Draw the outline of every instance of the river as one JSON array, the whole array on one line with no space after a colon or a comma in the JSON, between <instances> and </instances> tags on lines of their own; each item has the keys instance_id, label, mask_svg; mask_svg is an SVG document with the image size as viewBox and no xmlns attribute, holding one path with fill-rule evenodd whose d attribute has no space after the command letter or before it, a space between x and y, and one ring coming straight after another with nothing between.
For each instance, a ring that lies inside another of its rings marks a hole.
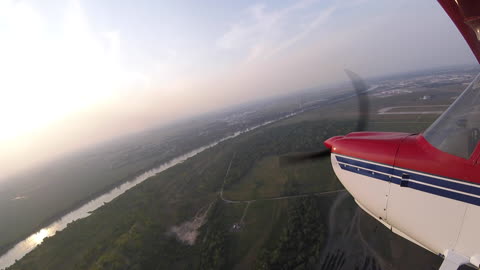
<instances>
[{"instance_id":1,"label":"river","mask_svg":"<svg viewBox=\"0 0 480 270\"><path fill-rule=\"evenodd\" d=\"M210 144L203 146L185 154L175 158L157 167L147 171L129 181L124 183L92 200L62 217L48 226L41 229L27 238L18 243L4 254L0 259L0 269L4 269L12 265L15 261L20 259L32 250L37 246L42 243L45 238L52 236L58 231L60 231L67 227L68 224L76 220L89 216L91 212L114 199L128 190L149 178L194 156L222 142L236 137L242 134L258 128L293 116L304 111L303 110L292 113L274 120L267 121L261 124L236 132L232 135L227 136Z\"/></svg>"}]
</instances>

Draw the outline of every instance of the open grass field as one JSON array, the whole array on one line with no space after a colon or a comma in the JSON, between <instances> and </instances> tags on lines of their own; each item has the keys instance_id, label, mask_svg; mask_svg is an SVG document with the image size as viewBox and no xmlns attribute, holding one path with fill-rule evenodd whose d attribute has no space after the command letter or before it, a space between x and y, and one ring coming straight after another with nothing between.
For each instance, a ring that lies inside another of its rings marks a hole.
<instances>
[{"instance_id":1,"label":"open grass field","mask_svg":"<svg viewBox=\"0 0 480 270\"><path fill-rule=\"evenodd\" d=\"M344 188L336 179L331 167L330 160L326 159L318 162L311 162L295 166L279 167L279 156L268 156L255 163L255 165L247 174L247 175L224 191L224 197L231 200L250 200L272 198L288 195L295 195L336 190Z\"/></svg>"}]
</instances>

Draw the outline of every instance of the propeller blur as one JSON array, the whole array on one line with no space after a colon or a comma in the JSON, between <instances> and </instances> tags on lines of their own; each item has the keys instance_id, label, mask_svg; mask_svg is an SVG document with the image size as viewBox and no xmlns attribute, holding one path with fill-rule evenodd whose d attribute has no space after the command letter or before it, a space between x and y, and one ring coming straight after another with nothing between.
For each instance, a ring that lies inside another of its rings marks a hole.
<instances>
[{"instance_id":1,"label":"propeller blur","mask_svg":"<svg viewBox=\"0 0 480 270\"><path fill-rule=\"evenodd\" d=\"M480 235L478 229L480 222L480 135L480 112L477 108L480 104L480 74L444 113L423 134L417 134L382 132L354 132L344 136L336 136L325 141L325 145L330 149L332 167L337 176L361 208L397 234L445 258L440 270L453 270L464 264L480 267ZM480 62L480 0L438 0L462 34L476 57ZM357 126L357 131L363 131L367 122L368 104L365 93L366 85L354 73L347 71L359 98L360 117ZM306 155L302 160L309 160ZM316 158L318 154L309 156Z\"/></svg>"}]
</instances>

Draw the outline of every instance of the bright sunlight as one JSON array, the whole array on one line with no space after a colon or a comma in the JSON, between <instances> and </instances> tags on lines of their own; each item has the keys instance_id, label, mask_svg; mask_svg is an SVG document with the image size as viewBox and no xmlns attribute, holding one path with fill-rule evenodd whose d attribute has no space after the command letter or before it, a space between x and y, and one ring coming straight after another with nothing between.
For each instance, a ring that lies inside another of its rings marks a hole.
<instances>
[{"instance_id":1,"label":"bright sunlight","mask_svg":"<svg viewBox=\"0 0 480 270\"><path fill-rule=\"evenodd\" d=\"M119 52L120 48L119 33L114 31L96 33L92 31L87 19L77 1L71 1L63 15L63 23L59 25L51 23L31 6L25 3L13 1L0 1L0 21L6 28L0 42L0 72L3 76L0 82L0 119L1 125L0 141L14 141L15 137L28 134L66 116L68 114L85 108L101 101L110 95L122 85L126 85L134 77L122 68Z\"/></svg>"}]
</instances>

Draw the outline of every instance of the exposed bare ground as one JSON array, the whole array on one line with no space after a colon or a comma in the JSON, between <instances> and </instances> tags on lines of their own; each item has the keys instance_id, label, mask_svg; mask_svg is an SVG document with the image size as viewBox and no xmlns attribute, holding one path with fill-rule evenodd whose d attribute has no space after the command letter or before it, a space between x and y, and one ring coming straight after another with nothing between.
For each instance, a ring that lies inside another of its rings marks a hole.
<instances>
[{"instance_id":1,"label":"exposed bare ground","mask_svg":"<svg viewBox=\"0 0 480 270\"><path fill-rule=\"evenodd\" d=\"M204 207L200 209L192 219L181 224L177 226L172 226L169 231L169 233L175 235L178 240L183 243L189 245L193 245L195 242L199 233L198 230L206 221L206 218L212 204L209 204L208 207Z\"/></svg>"}]
</instances>

